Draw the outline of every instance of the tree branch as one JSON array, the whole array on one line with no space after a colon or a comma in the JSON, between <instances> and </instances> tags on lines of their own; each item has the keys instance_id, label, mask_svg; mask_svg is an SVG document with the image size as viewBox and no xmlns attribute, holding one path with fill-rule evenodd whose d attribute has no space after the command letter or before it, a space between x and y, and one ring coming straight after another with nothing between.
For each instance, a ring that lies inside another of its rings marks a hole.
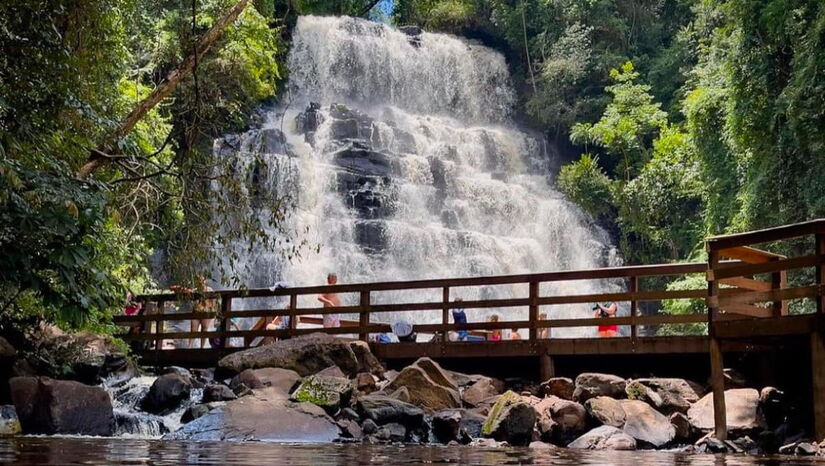
<instances>
[{"instance_id":1,"label":"tree branch","mask_svg":"<svg viewBox=\"0 0 825 466\"><path fill-rule=\"evenodd\" d=\"M76 174L77 179L85 180L99 168L110 161L110 158L102 157L98 154L109 152L122 138L126 136L145 115L174 90L177 85L205 54L222 33L224 29L236 19L248 4L250 0L239 0L203 37L196 46L195 52L187 57L175 70L171 71L161 83L129 113L114 131L110 133L97 149L90 151L89 157Z\"/></svg>"}]
</instances>

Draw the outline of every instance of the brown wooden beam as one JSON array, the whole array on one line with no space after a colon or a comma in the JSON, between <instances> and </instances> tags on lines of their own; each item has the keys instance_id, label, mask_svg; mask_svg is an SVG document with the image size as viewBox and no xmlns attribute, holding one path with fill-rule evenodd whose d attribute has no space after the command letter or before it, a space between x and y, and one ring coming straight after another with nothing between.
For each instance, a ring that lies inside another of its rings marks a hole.
<instances>
[{"instance_id":1,"label":"brown wooden beam","mask_svg":"<svg viewBox=\"0 0 825 466\"><path fill-rule=\"evenodd\" d=\"M802 236L825 232L825 219L817 219L795 224L742 233L716 236L707 239L709 250L719 250L739 246L763 243L794 238Z\"/></svg>"}]
</instances>

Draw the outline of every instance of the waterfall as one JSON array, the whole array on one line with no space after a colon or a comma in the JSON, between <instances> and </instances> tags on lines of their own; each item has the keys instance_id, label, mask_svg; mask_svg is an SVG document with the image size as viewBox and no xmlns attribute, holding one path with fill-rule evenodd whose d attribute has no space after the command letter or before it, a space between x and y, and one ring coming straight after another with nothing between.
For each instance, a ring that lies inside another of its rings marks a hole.
<instances>
[{"instance_id":1,"label":"waterfall","mask_svg":"<svg viewBox=\"0 0 825 466\"><path fill-rule=\"evenodd\" d=\"M395 29L382 24L352 18L304 16L298 19L288 60L289 82L283 105L269 111L260 127L241 134L228 135L215 141L214 156L228 165L233 187L219 178L211 183L215 201L237 206L232 215L259 220L273 237L281 238L280 246L249 248L249 241L240 237L231 248L238 260L231 267L248 287L264 287L283 279L293 286L323 284L327 273L334 272L345 283L511 274L602 267L620 262L605 233L553 187L550 172L553 155L546 153L544 141L519 129L512 119L514 97L504 56L488 48L450 35ZM577 294L621 290L621 282L593 280L542 284L541 295ZM452 296L467 299L526 297L527 285L455 289ZM440 300L441 290L426 292L376 292L371 298L373 303ZM592 314L589 305L543 306L551 318L582 317ZM468 310L472 322L497 312L506 320L526 319L527 309ZM440 320L440 313L409 313L406 317L415 322ZM299 255L287 260L282 249L303 242ZM572 330L553 332L554 336L579 336L596 332ZM265 226L279 212L284 214L277 228ZM357 294L341 296L344 304L357 304ZM318 306L309 296L299 306ZM236 228L236 223L228 218L224 228ZM383 315L373 319L389 321L393 316Z\"/></svg>"}]
</instances>

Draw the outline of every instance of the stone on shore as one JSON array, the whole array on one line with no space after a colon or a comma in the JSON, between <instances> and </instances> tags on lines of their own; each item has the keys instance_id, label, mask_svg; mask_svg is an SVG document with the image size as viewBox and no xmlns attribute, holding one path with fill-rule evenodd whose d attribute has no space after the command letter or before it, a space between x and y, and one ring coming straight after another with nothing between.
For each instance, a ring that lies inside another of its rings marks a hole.
<instances>
[{"instance_id":1,"label":"stone on shore","mask_svg":"<svg viewBox=\"0 0 825 466\"><path fill-rule=\"evenodd\" d=\"M356 394L360 396L367 395L374 392L378 390L375 378L372 374L366 372L362 372L357 375L353 381L353 387Z\"/></svg>"},{"instance_id":2,"label":"stone on shore","mask_svg":"<svg viewBox=\"0 0 825 466\"><path fill-rule=\"evenodd\" d=\"M0 406L0 436L8 436L20 434L22 431L20 423L14 406L10 405Z\"/></svg>"},{"instance_id":3,"label":"stone on shore","mask_svg":"<svg viewBox=\"0 0 825 466\"><path fill-rule=\"evenodd\" d=\"M642 378L634 381L633 384L640 384L650 388L660 397L661 401L656 407L664 414L670 414L676 412L686 413L692 404L698 401L700 397L697 389L684 379L676 378Z\"/></svg>"},{"instance_id":4,"label":"stone on shore","mask_svg":"<svg viewBox=\"0 0 825 466\"><path fill-rule=\"evenodd\" d=\"M536 423L536 412L530 404L523 401L522 397L511 390L500 396L491 410L482 428L482 434L487 437L491 437L499 441L505 441L512 445L521 446L527 446L532 440L533 429Z\"/></svg>"},{"instance_id":5,"label":"stone on shore","mask_svg":"<svg viewBox=\"0 0 825 466\"><path fill-rule=\"evenodd\" d=\"M573 400L573 396L575 388L575 385L572 379L565 377L554 377L542 382L540 386L542 393L547 396L555 396L567 400Z\"/></svg>"},{"instance_id":6,"label":"stone on shore","mask_svg":"<svg viewBox=\"0 0 825 466\"><path fill-rule=\"evenodd\" d=\"M601 424L619 428L623 426L626 420L626 414L620 403L616 400L612 398L604 396L601 396L589 399L583 404L586 410L594 420Z\"/></svg>"},{"instance_id":7,"label":"stone on shore","mask_svg":"<svg viewBox=\"0 0 825 466\"><path fill-rule=\"evenodd\" d=\"M120 346L116 344L113 337L85 332L65 333L49 328L40 332L39 340L37 365L39 374L49 376L75 380L88 384L98 384L109 378L117 380L126 380L138 374L136 367Z\"/></svg>"},{"instance_id":8,"label":"stone on shore","mask_svg":"<svg viewBox=\"0 0 825 466\"><path fill-rule=\"evenodd\" d=\"M355 376L359 371L359 361L349 341L321 333L314 333L309 335L279 341L230 354L219 361L218 366L221 370L233 373L239 373L247 369L274 368L290 369L302 376L310 376L331 366L336 366L349 376Z\"/></svg>"},{"instance_id":9,"label":"stone on shore","mask_svg":"<svg viewBox=\"0 0 825 466\"><path fill-rule=\"evenodd\" d=\"M162 415L173 411L178 408L183 401L189 398L192 387L191 381L188 377L182 376L175 373L169 373L158 377L153 383L140 405L141 409L149 413Z\"/></svg>"},{"instance_id":10,"label":"stone on shore","mask_svg":"<svg viewBox=\"0 0 825 466\"><path fill-rule=\"evenodd\" d=\"M725 392L727 430L744 432L764 429L765 424L759 405L760 394L756 389L732 389ZM714 427L713 394L709 393L690 407L687 414L692 426L696 429L703 431L711 431Z\"/></svg>"},{"instance_id":11,"label":"stone on shore","mask_svg":"<svg viewBox=\"0 0 825 466\"><path fill-rule=\"evenodd\" d=\"M620 406L625 412L626 420L622 429L625 433L637 440L658 448L670 443L675 438L675 430L669 419L644 402L636 400L620 400Z\"/></svg>"},{"instance_id":12,"label":"stone on shore","mask_svg":"<svg viewBox=\"0 0 825 466\"><path fill-rule=\"evenodd\" d=\"M676 412L670 415L669 420L674 429L676 439L683 440L688 440L692 438L692 427L689 420L685 414L678 412Z\"/></svg>"},{"instance_id":13,"label":"stone on shore","mask_svg":"<svg viewBox=\"0 0 825 466\"><path fill-rule=\"evenodd\" d=\"M368 343L358 340L350 342L350 346L356 358L358 367L357 372L365 372L373 374L379 377L383 377L385 371L383 366L376 356L371 351Z\"/></svg>"},{"instance_id":14,"label":"stone on shore","mask_svg":"<svg viewBox=\"0 0 825 466\"><path fill-rule=\"evenodd\" d=\"M462 401L468 405L473 406L478 406L483 401L497 395L501 394L505 384L500 380L488 377L481 376L464 390L461 396Z\"/></svg>"},{"instance_id":15,"label":"stone on shore","mask_svg":"<svg viewBox=\"0 0 825 466\"><path fill-rule=\"evenodd\" d=\"M618 376L608 374L594 373L581 373L575 380L575 387L573 395L573 400L583 403L592 398L599 396L606 396L617 399L625 397L626 381Z\"/></svg>"},{"instance_id":16,"label":"stone on shore","mask_svg":"<svg viewBox=\"0 0 825 466\"><path fill-rule=\"evenodd\" d=\"M352 392L352 386L350 382L347 378L330 375L323 375L319 373L305 378L294 392L291 397L294 401L311 403L322 408L331 415L336 413L340 408L348 402Z\"/></svg>"},{"instance_id":17,"label":"stone on shore","mask_svg":"<svg viewBox=\"0 0 825 466\"><path fill-rule=\"evenodd\" d=\"M294 403L284 399L279 390L272 388L263 388L248 396L227 402L224 406L215 408L204 415L185 425L179 430L163 437L165 439L229 441L321 442L331 442L340 436L340 428L320 407L307 403Z\"/></svg>"},{"instance_id":18,"label":"stone on shore","mask_svg":"<svg viewBox=\"0 0 825 466\"><path fill-rule=\"evenodd\" d=\"M462 411L458 409L449 409L436 412L432 418L432 431L434 436L439 443L447 444L451 441L458 441L459 439Z\"/></svg>"},{"instance_id":19,"label":"stone on shore","mask_svg":"<svg viewBox=\"0 0 825 466\"><path fill-rule=\"evenodd\" d=\"M434 362L426 358L422 358L413 365L405 367L387 387L387 390L396 390L404 387L409 391L410 402L431 412L451 408L457 408L462 405L455 384L447 379L443 370Z\"/></svg>"},{"instance_id":20,"label":"stone on shore","mask_svg":"<svg viewBox=\"0 0 825 466\"><path fill-rule=\"evenodd\" d=\"M71 434L109 436L114 433L115 422L110 395L101 387L87 385L74 381L56 380L46 377L15 377L10 380L11 393L17 415L24 433L29 434Z\"/></svg>"},{"instance_id":21,"label":"stone on shore","mask_svg":"<svg viewBox=\"0 0 825 466\"><path fill-rule=\"evenodd\" d=\"M600 450L636 450L636 440L625 432L613 426L604 425L591 430L570 443L567 447L573 449Z\"/></svg>"},{"instance_id":22,"label":"stone on shore","mask_svg":"<svg viewBox=\"0 0 825 466\"><path fill-rule=\"evenodd\" d=\"M242 384L251 389L260 389L268 387L274 388L287 395L292 392L301 379L301 376L296 372L292 370L280 368L263 368L259 369L248 369L243 371L231 380L230 387L234 390Z\"/></svg>"},{"instance_id":23,"label":"stone on shore","mask_svg":"<svg viewBox=\"0 0 825 466\"><path fill-rule=\"evenodd\" d=\"M662 397L653 389L637 381L629 381L626 385L626 395L629 400L637 400L645 403L658 409L662 407L663 401Z\"/></svg>"}]
</instances>

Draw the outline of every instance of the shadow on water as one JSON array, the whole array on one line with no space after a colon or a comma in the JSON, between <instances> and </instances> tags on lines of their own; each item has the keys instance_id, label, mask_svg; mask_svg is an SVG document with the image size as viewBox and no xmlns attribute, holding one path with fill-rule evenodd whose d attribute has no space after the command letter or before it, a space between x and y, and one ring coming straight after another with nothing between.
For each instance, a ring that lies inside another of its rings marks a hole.
<instances>
[{"instance_id":1,"label":"shadow on water","mask_svg":"<svg viewBox=\"0 0 825 466\"><path fill-rule=\"evenodd\" d=\"M583 464L616 465L710 465L714 466L795 465L825 465L825 459L781 456L767 457L752 457L736 455L716 455L655 452L578 451L563 449L494 448L456 446L400 446L349 444L293 444L210 442L184 442L130 439L30 437L0 439L0 463L37 464L108 464L117 465L242 464L315 465L320 464L343 465L452 464L493 465L526 464L578 465Z\"/></svg>"}]
</instances>

